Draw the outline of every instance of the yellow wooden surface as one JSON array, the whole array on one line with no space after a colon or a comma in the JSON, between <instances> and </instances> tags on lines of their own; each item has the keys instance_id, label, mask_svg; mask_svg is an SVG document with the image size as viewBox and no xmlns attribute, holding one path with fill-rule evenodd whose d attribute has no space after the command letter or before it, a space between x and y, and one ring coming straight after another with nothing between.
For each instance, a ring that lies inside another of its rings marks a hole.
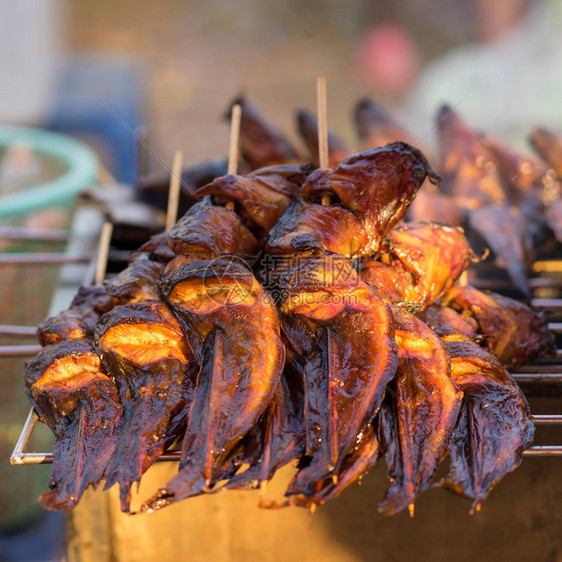
<instances>
[{"instance_id":1,"label":"yellow wooden surface","mask_svg":"<svg viewBox=\"0 0 562 562\"><path fill-rule=\"evenodd\" d=\"M562 463L556 459L526 459L522 466L496 486L480 512L471 517L468 513L471 502L442 490L427 490L416 502L415 518L411 519L405 511L391 518L377 514L377 503L382 497L388 484L384 463L380 463L365 477L362 485L353 485L338 498L332 500L312 514L301 508L267 511L256 508L257 493L231 491L189 499L154 514L126 516L119 513L117 491L89 493L70 515L68 562L209 562L374 562L437 561L472 562L476 560L508 560L513 561L562 560L562 494L560 486ZM177 471L177 463L158 463L144 476L141 495L148 496ZM277 476L271 486L282 492L284 483ZM266 496L278 496L269 487Z\"/></svg>"},{"instance_id":2,"label":"yellow wooden surface","mask_svg":"<svg viewBox=\"0 0 562 562\"><path fill-rule=\"evenodd\" d=\"M305 509L262 510L257 507L260 492L240 492L228 491L192 498L154 513L130 516L120 513L118 490L116 486L108 492L88 492L79 505L69 514L68 529L68 562L144 562L154 560L162 561L227 562L249 561L278 562L294 559L301 561L354 561L359 559L329 537L320 517L311 514ZM151 468L143 478L139 496L134 497L132 508L137 508L142 500L162 486L177 470L177 463L159 463ZM275 490L282 491L292 472L290 469L277 476L267 491L266 496L274 495Z\"/></svg>"}]
</instances>

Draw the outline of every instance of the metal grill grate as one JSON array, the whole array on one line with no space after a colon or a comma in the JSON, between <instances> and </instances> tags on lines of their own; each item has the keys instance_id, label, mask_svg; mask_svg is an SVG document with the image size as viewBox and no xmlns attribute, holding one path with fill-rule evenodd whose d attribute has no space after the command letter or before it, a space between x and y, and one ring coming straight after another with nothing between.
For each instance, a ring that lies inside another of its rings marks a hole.
<instances>
[{"instance_id":1,"label":"metal grill grate","mask_svg":"<svg viewBox=\"0 0 562 562\"><path fill-rule=\"evenodd\" d=\"M546 358L512 373L514 380L523 384L555 385L562 382L562 349L558 349L555 357ZM10 458L11 465L52 464L53 456L52 452L27 452L27 447L39 418L31 408ZM562 294L562 259L535 263L534 269L539 275L545 272L555 277L536 277L530 280L530 285L536 295L546 290L549 294ZM545 310L551 320L548 325L557 335L558 345L562 347L562 298L538 297L532 299L532 306ZM19 356L33 356L42 348L37 345L0 346L0 357ZM562 456L562 444L558 445L534 445L523 452L525 457ZM495 290L510 289L509 283L503 280L485 279L470 279L470 283L477 287ZM562 426L562 414L533 415L533 421L538 427L551 426ZM25 336L35 332L33 328L13 326L0 326L0 333ZM78 258L66 256L62 257L60 254L48 259L52 263L69 263L84 262L83 253ZM178 461L181 455L180 450L170 450L159 458L157 462ZM90 281L93 277L95 259L91 259L85 275L85 282Z\"/></svg>"}]
</instances>

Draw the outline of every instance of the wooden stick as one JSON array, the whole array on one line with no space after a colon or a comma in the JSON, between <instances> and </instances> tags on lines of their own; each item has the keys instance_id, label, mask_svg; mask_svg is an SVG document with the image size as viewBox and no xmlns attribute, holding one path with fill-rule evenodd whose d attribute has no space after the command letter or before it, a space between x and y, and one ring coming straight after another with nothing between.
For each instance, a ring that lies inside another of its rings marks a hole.
<instances>
[{"instance_id":1,"label":"wooden stick","mask_svg":"<svg viewBox=\"0 0 562 562\"><path fill-rule=\"evenodd\" d=\"M237 173L238 160L239 142L241 118L241 104L236 104L232 107L231 116L230 135L229 146L228 167L227 172L229 175L233 175Z\"/></svg>"},{"instance_id":2,"label":"wooden stick","mask_svg":"<svg viewBox=\"0 0 562 562\"><path fill-rule=\"evenodd\" d=\"M177 217L179 202L182 169L183 165L183 152L179 150L175 152L170 182L166 222L166 231L170 230L177 221Z\"/></svg>"},{"instance_id":3,"label":"wooden stick","mask_svg":"<svg viewBox=\"0 0 562 562\"><path fill-rule=\"evenodd\" d=\"M95 282L96 285L102 285L106 273L109 250L113 229L113 225L109 222L105 222L102 228L99 242L97 259L96 263Z\"/></svg>"},{"instance_id":4,"label":"wooden stick","mask_svg":"<svg viewBox=\"0 0 562 562\"><path fill-rule=\"evenodd\" d=\"M329 168L328 145L327 109L327 100L326 77L317 77L317 108L318 130L319 163L320 168Z\"/></svg>"},{"instance_id":5,"label":"wooden stick","mask_svg":"<svg viewBox=\"0 0 562 562\"><path fill-rule=\"evenodd\" d=\"M328 149L327 107L327 96L326 81L325 77L317 77L317 109L318 131L319 164L320 168L328 168L329 164ZM330 206L330 197L327 193L322 196L321 202L322 206Z\"/></svg>"}]
</instances>

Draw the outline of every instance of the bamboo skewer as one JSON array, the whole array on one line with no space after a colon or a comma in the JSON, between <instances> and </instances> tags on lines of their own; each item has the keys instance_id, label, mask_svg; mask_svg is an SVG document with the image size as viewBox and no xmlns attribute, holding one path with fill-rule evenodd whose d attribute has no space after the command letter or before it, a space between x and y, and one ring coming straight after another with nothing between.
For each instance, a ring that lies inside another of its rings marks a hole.
<instances>
[{"instance_id":1,"label":"bamboo skewer","mask_svg":"<svg viewBox=\"0 0 562 562\"><path fill-rule=\"evenodd\" d=\"M317 106L318 136L319 164L321 169L329 168L328 137L327 114L327 98L326 77L317 77ZM322 206L329 206L331 201L329 194L323 194L321 201ZM333 485L337 484L338 479L338 475L333 475L332 478ZM316 504L311 504L310 509L312 514L316 508Z\"/></svg>"},{"instance_id":2,"label":"bamboo skewer","mask_svg":"<svg viewBox=\"0 0 562 562\"><path fill-rule=\"evenodd\" d=\"M320 168L329 168L328 143L327 110L327 98L326 77L317 77L317 108L318 130L319 163Z\"/></svg>"},{"instance_id":3,"label":"bamboo skewer","mask_svg":"<svg viewBox=\"0 0 562 562\"><path fill-rule=\"evenodd\" d=\"M231 115L228 162L227 174L232 175L237 174L239 146L239 142L241 119L241 104L235 104L232 108Z\"/></svg>"},{"instance_id":4,"label":"bamboo skewer","mask_svg":"<svg viewBox=\"0 0 562 562\"><path fill-rule=\"evenodd\" d=\"M329 164L328 147L327 107L327 96L326 81L325 77L318 77L316 90L317 94L317 110L318 132L319 168L328 168ZM322 196L321 202L322 206L330 206L330 196L326 194Z\"/></svg>"},{"instance_id":5,"label":"bamboo skewer","mask_svg":"<svg viewBox=\"0 0 562 562\"><path fill-rule=\"evenodd\" d=\"M174 157L172 171L170 181L169 195L166 220L165 227L168 232L177 221L177 216L178 212L182 171L184 155L182 151L176 150Z\"/></svg>"},{"instance_id":6,"label":"bamboo skewer","mask_svg":"<svg viewBox=\"0 0 562 562\"><path fill-rule=\"evenodd\" d=\"M232 175L237 174L238 164L239 144L241 120L241 104L235 104L232 108L231 115L229 146L227 174ZM235 205L233 201L226 203L226 208L232 211L235 211Z\"/></svg>"},{"instance_id":7,"label":"bamboo skewer","mask_svg":"<svg viewBox=\"0 0 562 562\"><path fill-rule=\"evenodd\" d=\"M113 225L109 222L105 222L102 228L99 242L97 259L96 264L95 285L102 285L106 273L109 250L113 229Z\"/></svg>"}]
</instances>

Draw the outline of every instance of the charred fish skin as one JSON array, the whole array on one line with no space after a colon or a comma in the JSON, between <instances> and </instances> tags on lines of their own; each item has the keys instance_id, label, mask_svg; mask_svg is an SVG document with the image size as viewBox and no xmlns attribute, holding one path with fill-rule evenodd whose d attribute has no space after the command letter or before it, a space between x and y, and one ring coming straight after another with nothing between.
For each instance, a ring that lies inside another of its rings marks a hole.
<instances>
[{"instance_id":1,"label":"charred fish skin","mask_svg":"<svg viewBox=\"0 0 562 562\"><path fill-rule=\"evenodd\" d=\"M506 369L513 369L533 361L542 356L552 354L555 349L555 334L550 330L544 314L508 297L489 291L480 291L470 286L454 286L444 297L441 304L458 312L466 319L475 324L483 346L499 360Z\"/></svg>"},{"instance_id":2,"label":"charred fish skin","mask_svg":"<svg viewBox=\"0 0 562 562\"><path fill-rule=\"evenodd\" d=\"M370 284L382 295L395 304L399 302L409 303L418 310L422 310L436 301L448 291L472 262L476 259L461 228L429 222L404 224L393 229L383 241L377 259L366 260L363 264L361 275L364 280Z\"/></svg>"},{"instance_id":3,"label":"charred fish skin","mask_svg":"<svg viewBox=\"0 0 562 562\"><path fill-rule=\"evenodd\" d=\"M165 264L169 263L175 256L175 254L169 245L169 232L167 231L153 236L138 249L138 253L143 253L147 255L149 260Z\"/></svg>"},{"instance_id":4,"label":"charred fish skin","mask_svg":"<svg viewBox=\"0 0 562 562\"><path fill-rule=\"evenodd\" d=\"M128 266L122 271L114 277L105 281L104 286L107 291L115 300L120 305L159 299L159 283L165 267L163 263L151 260L148 253L143 252L134 255Z\"/></svg>"},{"instance_id":5,"label":"charred fish skin","mask_svg":"<svg viewBox=\"0 0 562 562\"><path fill-rule=\"evenodd\" d=\"M122 418L117 428L119 442L107 469L106 490L116 483L120 485L121 511L130 512L131 487L168 447L184 432L186 414L194 396L194 382L189 371L194 369L194 358L177 322L164 303L156 300L121 305L101 317L96 328L96 346L109 372L113 373L123 410Z\"/></svg>"},{"instance_id":6,"label":"charred fish skin","mask_svg":"<svg viewBox=\"0 0 562 562\"><path fill-rule=\"evenodd\" d=\"M287 490L289 496L315 496L325 480L336 475L344 458L351 452L358 434L372 420L381 404L386 384L394 375L396 367L396 348L394 343L392 317L389 307L366 284L362 283L349 260L340 256L309 257L282 274L282 285L288 293L286 299L280 306L283 329L295 350L306 358L304 366L306 453L311 462L299 471Z\"/></svg>"},{"instance_id":7,"label":"charred fish skin","mask_svg":"<svg viewBox=\"0 0 562 562\"><path fill-rule=\"evenodd\" d=\"M436 334L420 320L397 307L392 307L395 326L395 337L398 350L398 362L396 378L390 383L379 417L381 443L390 476L391 484L379 506L379 511L390 516L408 507L413 514L414 501L418 494L429 488L433 476L439 464L449 453L449 438L459 414L463 394L450 379L450 357Z\"/></svg>"},{"instance_id":8,"label":"charred fish skin","mask_svg":"<svg viewBox=\"0 0 562 562\"><path fill-rule=\"evenodd\" d=\"M276 308L249 268L224 257L208 262L197 262L177 268L164 280L163 289L165 298L181 321L190 341L194 342L193 350L203 367L198 376L196 394L189 412L188 423L182 447L182 459L179 473L155 496L146 502L142 509L150 511L209 489L220 475L221 469L240 441L253 428L267 408L279 383L285 359Z\"/></svg>"},{"instance_id":9,"label":"charred fish skin","mask_svg":"<svg viewBox=\"0 0 562 562\"><path fill-rule=\"evenodd\" d=\"M295 255L310 251L317 253L330 252L348 256L360 256L373 254L377 251L381 240L402 218L424 180L428 177L435 183L441 179L433 172L423 154L416 148L405 143L397 142L382 148L375 149L354 155L346 159L334 169L318 170L309 175L302 187L298 198L271 231L267 240L265 251L272 255ZM327 207L321 203L327 197L330 203Z\"/></svg>"},{"instance_id":10,"label":"charred fish skin","mask_svg":"<svg viewBox=\"0 0 562 562\"><path fill-rule=\"evenodd\" d=\"M262 423L260 425L260 448L259 453L248 469L233 476L226 485L227 489L261 488L272 478L276 470L303 455L305 451L305 430L303 421L304 391L302 373L302 368L296 361L292 361L287 356L283 373ZM285 343L286 351L290 344Z\"/></svg>"},{"instance_id":11,"label":"charred fish skin","mask_svg":"<svg viewBox=\"0 0 562 562\"><path fill-rule=\"evenodd\" d=\"M52 510L65 510L73 508L77 504L85 490L90 484L95 488L105 477L108 463L112 457L117 444L116 426L119 422L122 411L114 382L105 374L101 360L90 344L83 340L71 340L46 347L33 359L27 362L25 373L26 391L41 421L47 424L55 436L53 448L53 463L48 491L41 495L40 500L44 508Z\"/></svg>"},{"instance_id":12,"label":"charred fish skin","mask_svg":"<svg viewBox=\"0 0 562 562\"><path fill-rule=\"evenodd\" d=\"M232 175L221 177L197 191L197 196L210 196L215 204L233 202L238 206L237 213L247 219L246 223L254 231L259 230L262 235L268 233L296 196L300 188L299 184L292 181L280 169L277 173L275 169L265 168L246 176ZM294 176L296 182L300 179L297 174L298 170L295 166L295 172Z\"/></svg>"},{"instance_id":13,"label":"charred fish skin","mask_svg":"<svg viewBox=\"0 0 562 562\"><path fill-rule=\"evenodd\" d=\"M338 206L323 207L318 202L310 203L299 198L289 207L282 220L275 225L266 241L265 251L271 256L284 256L290 254L308 253L322 254L326 251L346 256L350 256L355 254L368 243L368 237L365 230L356 216L347 210Z\"/></svg>"},{"instance_id":14,"label":"charred fish skin","mask_svg":"<svg viewBox=\"0 0 562 562\"><path fill-rule=\"evenodd\" d=\"M477 509L496 483L506 474L514 470L521 463L523 451L533 442L534 430L529 408L524 396L509 374L493 356L466 337L458 334L452 334L441 337L451 358L451 379L464 394L460 415L452 434L450 444L451 467L448 474L438 485L472 499L472 509Z\"/></svg>"},{"instance_id":15,"label":"charred fish skin","mask_svg":"<svg viewBox=\"0 0 562 562\"><path fill-rule=\"evenodd\" d=\"M357 154L347 158L335 169L318 170L309 176L301 189L300 196L305 201L320 203L323 195L334 194L334 205L339 205L358 216L369 237L369 244L359 252L363 255L369 250L376 251L380 240L401 220L423 182L428 177L434 182L439 182L440 178L431 168L424 155L417 148L405 143L397 142L386 146Z\"/></svg>"},{"instance_id":16,"label":"charred fish skin","mask_svg":"<svg viewBox=\"0 0 562 562\"><path fill-rule=\"evenodd\" d=\"M93 335L95 325L100 315L109 310L116 304L115 299L108 293L104 287L93 286L89 287L81 287L73 299L69 308L56 316L48 318L38 325L38 338L41 345L45 346L75 339L84 339L89 340Z\"/></svg>"},{"instance_id":17,"label":"charred fish skin","mask_svg":"<svg viewBox=\"0 0 562 562\"><path fill-rule=\"evenodd\" d=\"M233 211L221 206L212 205L207 196L203 201L193 206L172 228L169 233L169 246L176 255L203 260L208 260L224 254L234 254L249 256L257 255L260 245L254 236L242 223L238 215Z\"/></svg>"}]
</instances>

